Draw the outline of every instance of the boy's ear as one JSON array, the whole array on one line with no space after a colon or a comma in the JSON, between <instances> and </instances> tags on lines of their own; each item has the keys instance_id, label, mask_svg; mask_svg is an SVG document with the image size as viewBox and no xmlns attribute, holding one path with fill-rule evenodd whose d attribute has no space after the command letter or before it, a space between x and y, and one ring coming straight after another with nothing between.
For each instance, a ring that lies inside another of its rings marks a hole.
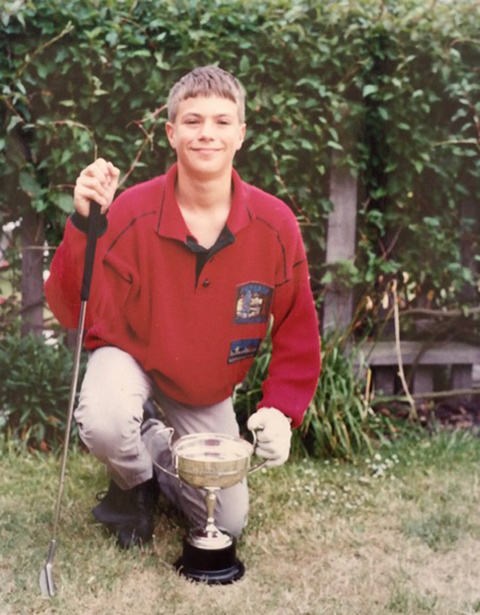
<instances>
[{"instance_id":1,"label":"boy's ear","mask_svg":"<svg viewBox=\"0 0 480 615\"><path fill-rule=\"evenodd\" d=\"M240 126L240 130L239 143L237 147L237 151L240 150L244 142L246 134L246 125L245 123Z\"/></svg>"},{"instance_id":2,"label":"boy's ear","mask_svg":"<svg viewBox=\"0 0 480 615\"><path fill-rule=\"evenodd\" d=\"M167 122L165 125L165 129L167 137L171 146L171 147L175 149L175 130L174 126L171 122Z\"/></svg>"}]
</instances>

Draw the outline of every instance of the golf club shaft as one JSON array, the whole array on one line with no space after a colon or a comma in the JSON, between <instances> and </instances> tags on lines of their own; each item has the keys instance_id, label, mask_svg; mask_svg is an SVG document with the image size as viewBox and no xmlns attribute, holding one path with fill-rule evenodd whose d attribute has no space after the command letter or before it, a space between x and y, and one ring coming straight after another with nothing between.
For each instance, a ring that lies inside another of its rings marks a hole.
<instances>
[{"instance_id":1,"label":"golf club shaft","mask_svg":"<svg viewBox=\"0 0 480 615\"><path fill-rule=\"evenodd\" d=\"M46 562L41 572L39 581L41 590L44 595L51 597L55 594L55 587L53 579L53 564L56 548L56 539L59 525L61 505L65 483L66 467L76 393L77 388L86 316L87 304L90 292L94 264L99 221L100 217L100 206L93 201L90 206L90 211L87 236L87 241L80 297L81 301L79 318L73 362L73 369L69 397L69 401L63 449L59 485L55 507L54 520L49 550Z\"/></svg>"},{"instance_id":2,"label":"golf club shaft","mask_svg":"<svg viewBox=\"0 0 480 615\"><path fill-rule=\"evenodd\" d=\"M60 515L61 502L64 490L66 467L73 415L79 372L86 312L87 305L87 301L81 301L79 321L77 329L76 342L73 363L73 370L69 398L69 402L62 457L59 486L55 508L54 524L52 534L52 541L56 540L57 533Z\"/></svg>"}]
</instances>

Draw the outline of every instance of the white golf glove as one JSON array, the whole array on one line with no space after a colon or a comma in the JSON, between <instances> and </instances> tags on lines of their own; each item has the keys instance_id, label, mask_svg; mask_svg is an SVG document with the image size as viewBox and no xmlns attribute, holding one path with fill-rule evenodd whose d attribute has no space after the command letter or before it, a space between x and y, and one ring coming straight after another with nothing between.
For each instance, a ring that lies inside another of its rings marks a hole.
<instances>
[{"instance_id":1,"label":"white golf glove","mask_svg":"<svg viewBox=\"0 0 480 615\"><path fill-rule=\"evenodd\" d=\"M287 460L289 456L291 440L291 421L280 411L271 407L269 408L262 408L253 414L249 419L247 423L248 429L256 432L257 439L256 454L261 457L267 460L266 465L268 467L278 466L284 464Z\"/></svg>"}]
</instances>

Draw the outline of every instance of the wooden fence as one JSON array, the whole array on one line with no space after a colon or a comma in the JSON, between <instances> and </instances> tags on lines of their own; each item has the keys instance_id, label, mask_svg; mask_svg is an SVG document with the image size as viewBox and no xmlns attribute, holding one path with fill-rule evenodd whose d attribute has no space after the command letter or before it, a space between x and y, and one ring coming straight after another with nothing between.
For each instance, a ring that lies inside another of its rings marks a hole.
<instances>
[{"instance_id":1,"label":"wooden fence","mask_svg":"<svg viewBox=\"0 0 480 615\"><path fill-rule=\"evenodd\" d=\"M442 371L443 382L448 381L448 389L439 394L468 398L475 392L472 387L480 385L474 376L480 365L480 347L470 344L441 340L431 344L418 341L390 340L365 341L359 349L364 358L364 366L372 370L374 387L386 395L392 395L402 391L402 384L399 378L399 371L405 369L408 379L409 392L419 397L427 396L435 391L435 382L439 380L438 375ZM338 167L334 154L330 182L330 199L334 207L328 219L326 259L327 266L339 261L354 260L356 251L356 240L358 189L357 180L347 168ZM322 331L324 335L332 331L347 330L353 321L355 305L353 289L334 279L326 290L323 307L322 322ZM461 207L460 218L476 215L472 207L478 204L466 203ZM464 258L471 267L475 267L474 255L466 253Z\"/></svg>"}]
</instances>

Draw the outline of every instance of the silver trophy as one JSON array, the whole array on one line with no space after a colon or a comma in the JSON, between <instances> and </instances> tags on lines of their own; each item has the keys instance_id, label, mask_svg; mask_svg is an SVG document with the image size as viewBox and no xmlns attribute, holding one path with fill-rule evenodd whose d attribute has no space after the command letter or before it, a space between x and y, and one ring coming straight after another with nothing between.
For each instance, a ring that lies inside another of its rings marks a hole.
<instances>
[{"instance_id":1,"label":"silver trophy","mask_svg":"<svg viewBox=\"0 0 480 615\"><path fill-rule=\"evenodd\" d=\"M228 584L240 579L246 571L243 563L237 559L235 539L228 533L218 528L215 523L215 511L217 492L221 489L233 486L264 465L265 460L254 467L250 467L251 456L254 454L256 439L253 431L254 439L253 444L241 438L217 433L201 433L184 436L177 440L171 448L176 475L156 463L161 470L174 476L190 486L204 490L207 512L206 527L192 528L183 541L183 554L174 564L179 573L192 580L205 582L209 584Z\"/></svg>"}]
</instances>

